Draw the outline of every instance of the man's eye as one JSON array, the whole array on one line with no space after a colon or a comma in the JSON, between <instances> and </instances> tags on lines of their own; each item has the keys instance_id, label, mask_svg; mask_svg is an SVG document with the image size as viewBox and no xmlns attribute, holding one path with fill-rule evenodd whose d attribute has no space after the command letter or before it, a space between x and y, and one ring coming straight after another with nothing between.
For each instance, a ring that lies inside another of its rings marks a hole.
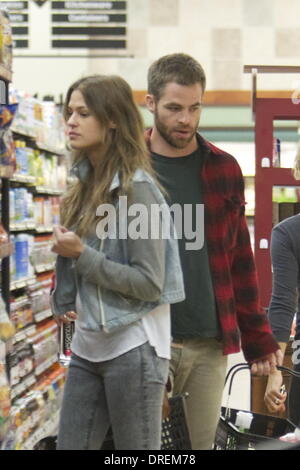
<instances>
[{"instance_id":1,"label":"man's eye","mask_svg":"<svg viewBox=\"0 0 300 470\"><path fill-rule=\"evenodd\" d=\"M178 111L181 109L178 107L174 106L170 106L168 109L172 111Z\"/></svg>"}]
</instances>

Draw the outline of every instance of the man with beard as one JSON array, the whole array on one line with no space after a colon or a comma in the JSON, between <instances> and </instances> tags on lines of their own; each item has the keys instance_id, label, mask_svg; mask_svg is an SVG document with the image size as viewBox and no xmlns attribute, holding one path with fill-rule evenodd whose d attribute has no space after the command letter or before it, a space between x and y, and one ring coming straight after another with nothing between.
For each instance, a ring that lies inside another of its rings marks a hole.
<instances>
[{"instance_id":1,"label":"man with beard","mask_svg":"<svg viewBox=\"0 0 300 470\"><path fill-rule=\"evenodd\" d=\"M272 334L266 315L259 304L256 274L244 209L244 182L240 168L235 158L206 141L197 131L199 123L206 81L205 74L200 64L187 54L175 53L161 58L152 64L148 73L148 94L146 98L147 107L154 114L154 127L147 132L147 140L152 156L153 164L161 183L166 190L169 205L178 204L183 208L190 207L192 211L182 211L192 216L182 220L183 227L176 227L182 237L178 239L187 299L171 307L172 327L172 355L170 374L174 395L188 392L187 411L193 449L211 449L219 417L227 363L227 355L240 351L240 344L246 359L251 365L252 374L267 375L281 363L282 355ZM191 223L195 234L204 231L204 242L201 248L193 249L187 241L187 227ZM196 210L204 204L204 226L196 226Z\"/></svg>"}]
</instances>

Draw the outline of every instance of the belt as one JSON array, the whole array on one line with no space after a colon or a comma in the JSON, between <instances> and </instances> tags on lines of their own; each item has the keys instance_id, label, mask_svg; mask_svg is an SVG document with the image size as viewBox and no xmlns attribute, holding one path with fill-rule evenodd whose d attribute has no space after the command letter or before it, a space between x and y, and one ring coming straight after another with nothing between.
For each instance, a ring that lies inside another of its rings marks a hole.
<instances>
[{"instance_id":1,"label":"belt","mask_svg":"<svg viewBox=\"0 0 300 470\"><path fill-rule=\"evenodd\" d=\"M172 347L177 348L183 348L183 344L184 340L182 339L173 339L172 343L171 344Z\"/></svg>"}]
</instances>

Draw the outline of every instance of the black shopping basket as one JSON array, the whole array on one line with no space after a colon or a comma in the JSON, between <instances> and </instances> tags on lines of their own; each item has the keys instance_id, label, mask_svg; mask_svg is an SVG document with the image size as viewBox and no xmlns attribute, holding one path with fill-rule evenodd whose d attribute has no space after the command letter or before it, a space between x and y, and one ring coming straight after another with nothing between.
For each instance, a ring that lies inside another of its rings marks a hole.
<instances>
[{"instance_id":1,"label":"black shopping basket","mask_svg":"<svg viewBox=\"0 0 300 470\"><path fill-rule=\"evenodd\" d=\"M179 395L169 398L170 411L169 416L162 421L161 450L191 450L190 434L186 420L186 401L188 394L183 395ZM57 436L49 436L39 441L35 446L33 450L55 450L56 446ZM101 449L99 450L113 450L114 448L113 436L110 428Z\"/></svg>"},{"instance_id":2,"label":"black shopping basket","mask_svg":"<svg viewBox=\"0 0 300 470\"><path fill-rule=\"evenodd\" d=\"M170 409L170 413L168 417L163 420L162 425L161 448L163 450L191 450L191 443L189 429L187 424L186 415L186 399L188 398L188 394L183 395L179 395L169 398Z\"/></svg>"},{"instance_id":3,"label":"black shopping basket","mask_svg":"<svg viewBox=\"0 0 300 470\"><path fill-rule=\"evenodd\" d=\"M240 363L232 367L226 375L225 385L230 378L227 406L221 408L221 414L216 433L214 450L285 450L297 447L288 443L282 442L277 438L295 430L295 425L287 419L285 419L274 416L234 409L228 407L229 400L232 388L233 381L235 374L241 370L250 369L247 363ZM249 429L243 429L236 424L239 411L243 411L253 416ZM296 377L300 377L300 374L288 368L279 366L276 368L285 371Z\"/></svg>"}]
</instances>

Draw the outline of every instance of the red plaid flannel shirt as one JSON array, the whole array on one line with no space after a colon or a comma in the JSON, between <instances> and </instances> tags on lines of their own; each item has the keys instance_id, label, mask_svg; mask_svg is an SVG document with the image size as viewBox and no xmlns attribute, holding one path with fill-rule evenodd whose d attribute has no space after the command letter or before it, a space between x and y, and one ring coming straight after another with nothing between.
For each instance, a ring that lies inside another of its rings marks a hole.
<instances>
[{"instance_id":1,"label":"red plaid flannel shirt","mask_svg":"<svg viewBox=\"0 0 300 470\"><path fill-rule=\"evenodd\" d=\"M247 361L252 362L260 359L278 349L276 341L272 334L266 313L260 305L255 264L245 214L244 181L242 173L235 158L216 147L198 135L199 144L203 150L204 160L201 177L205 210L205 234L207 242L209 259L219 321L221 326L224 354L239 353L241 346ZM150 148L150 139L151 129L145 135Z\"/></svg>"}]
</instances>

